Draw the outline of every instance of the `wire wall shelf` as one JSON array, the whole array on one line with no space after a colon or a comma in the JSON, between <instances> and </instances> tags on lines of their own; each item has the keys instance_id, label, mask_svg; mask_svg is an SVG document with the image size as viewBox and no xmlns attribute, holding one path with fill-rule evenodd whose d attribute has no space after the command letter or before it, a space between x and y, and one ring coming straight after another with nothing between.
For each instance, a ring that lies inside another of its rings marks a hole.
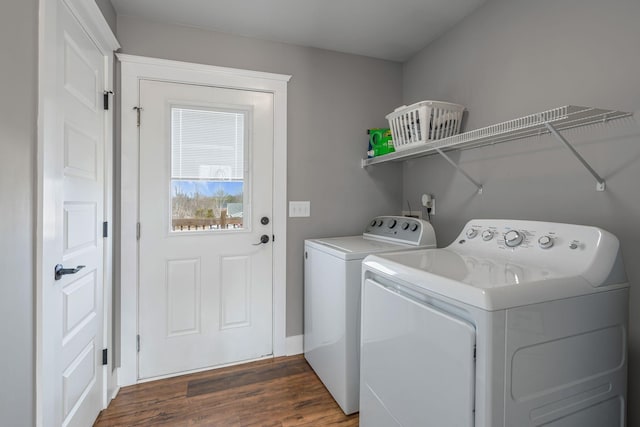
<instances>
[{"instance_id":1,"label":"wire wall shelf","mask_svg":"<svg viewBox=\"0 0 640 427\"><path fill-rule=\"evenodd\" d=\"M377 164L396 161L403 161L415 158L440 154L478 188L478 192L482 193L482 185L474 180L447 156L445 152L451 150L460 150L474 148L540 135L551 134L569 149L596 179L598 192L605 189L604 181L577 152L559 132L561 131L599 123L604 123L623 118L632 116L634 113L571 105L560 107L456 135L446 138L428 142L400 151L373 158L362 159L361 165L363 168Z\"/></svg>"}]
</instances>

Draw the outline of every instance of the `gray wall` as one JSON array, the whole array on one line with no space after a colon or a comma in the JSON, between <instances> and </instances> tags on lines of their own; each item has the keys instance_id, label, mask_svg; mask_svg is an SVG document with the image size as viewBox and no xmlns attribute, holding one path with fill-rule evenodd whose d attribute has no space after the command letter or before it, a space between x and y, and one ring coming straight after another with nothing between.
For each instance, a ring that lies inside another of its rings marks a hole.
<instances>
[{"instance_id":1,"label":"gray wall","mask_svg":"<svg viewBox=\"0 0 640 427\"><path fill-rule=\"evenodd\" d=\"M467 130L484 126L566 104L583 105L631 111L640 110L640 58L638 44L640 40L640 3L636 0L490 0L485 5L404 65L404 101L408 103L426 99L438 99L461 103L468 108ZM640 425L640 314L635 308L640 304L640 230L638 223L640 216L640 118L566 132L566 136L607 181L607 192L596 192L594 180L566 150L548 136L455 153L454 158L485 186L484 195L476 195L474 187L440 158L432 157L405 162L403 176L404 197L416 202L424 191L436 195L436 215L433 220L440 245L449 245L468 219L497 217L578 223L600 226L620 237L628 277L631 283L630 322L629 426Z\"/></svg>"},{"instance_id":2,"label":"gray wall","mask_svg":"<svg viewBox=\"0 0 640 427\"><path fill-rule=\"evenodd\" d=\"M395 213L400 209L401 168L397 166L364 170L359 167L367 148L366 128L387 126L384 115L400 104L402 93L402 68L398 63L229 35L185 27L156 23L125 16L118 16L117 35L124 53L292 75L288 90L288 200L311 200L311 217L288 219L287 284L287 337L303 333L303 240L308 238L362 233L365 224L373 215Z\"/></svg>"},{"instance_id":3,"label":"gray wall","mask_svg":"<svg viewBox=\"0 0 640 427\"><path fill-rule=\"evenodd\" d=\"M0 197L0 269L2 276L0 283L0 337L2 344L0 355L0 378L4 390L0 395L0 426L31 426L34 422L34 368L35 364L34 297L34 226L36 122L37 100L37 34L38 0L22 0L2 3L0 7L0 51L4 57L0 71L0 93L2 97L0 104Z\"/></svg>"},{"instance_id":4,"label":"gray wall","mask_svg":"<svg viewBox=\"0 0 640 427\"><path fill-rule=\"evenodd\" d=\"M95 1L108 24L114 34L115 34L117 25L117 15L115 10L110 0L95 0Z\"/></svg>"}]
</instances>

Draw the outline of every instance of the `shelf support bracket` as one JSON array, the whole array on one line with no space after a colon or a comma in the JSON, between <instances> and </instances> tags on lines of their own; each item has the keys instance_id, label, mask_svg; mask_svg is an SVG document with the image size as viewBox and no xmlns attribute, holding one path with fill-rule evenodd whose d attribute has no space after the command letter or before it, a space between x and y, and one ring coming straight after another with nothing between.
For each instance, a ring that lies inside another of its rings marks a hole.
<instances>
[{"instance_id":1,"label":"shelf support bracket","mask_svg":"<svg viewBox=\"0 0 640 427\"><path fill-rule=\"evenodd\" d=\"M590 173L595 179L597 181L596 190L599 191L605 191L606 185L605 181L573 147L558 131L552 124L547 122L545 125L548 130L561 142L565 145Z\"/></svg>"},{"instance_id":2,"label":"shelf support bracket","mask_svg":"<svg viewBox=\"0 0 640 427\"><path fill-rule=\"evenodd\" d=\"M463 175L472 183L477 187L477 193L482 195L483 190L483 186L475 180L468 174L457 164L447 155L439 148L435 148L436 151L450 164L459 172Z\"/></svg>"}]
</instances>

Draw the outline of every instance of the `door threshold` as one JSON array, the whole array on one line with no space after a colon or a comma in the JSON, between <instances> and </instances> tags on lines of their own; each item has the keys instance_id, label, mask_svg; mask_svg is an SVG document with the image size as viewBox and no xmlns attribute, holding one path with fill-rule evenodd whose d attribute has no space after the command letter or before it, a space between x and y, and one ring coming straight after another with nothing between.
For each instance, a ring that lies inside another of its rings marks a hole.
<instances>
[{"instance_id":1,"label":"door threshold","mask_svg":"<svg viewBox=\"0 0 640 427\"><path fill-rule=\"evenodd\" d=\"M223 364L207 367L173 373L147 378L140 378L137 380L137 384L140 384L153 381L177 377L191 374L209 371L243 364L265 360L273 359L275 358L273 354L269 354L271 355L262 356L258 358L250 359Z\"/></svg>"}]
</instances>

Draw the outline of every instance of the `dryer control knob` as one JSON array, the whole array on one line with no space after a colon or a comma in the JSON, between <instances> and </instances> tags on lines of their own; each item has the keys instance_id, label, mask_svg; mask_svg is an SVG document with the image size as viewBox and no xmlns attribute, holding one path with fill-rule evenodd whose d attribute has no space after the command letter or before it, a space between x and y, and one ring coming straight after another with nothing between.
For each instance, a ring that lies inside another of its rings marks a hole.
<instances>
[{"instance_id":1,"label":"dryer control knob","mask_svg":"<svg viewBox=\"0 0 640 427\"><path fill-rule=\"evenodd\" d=\"M377 222L378 221L374 219L370 224L371 228L372 227L376 226Z\"/></svg>"},{"instance_id":2,"label":"dryer control knob","mask_svg":"<svg viewBox=\"0 0 640 427\"><path fill-rule=\"evenodd\" d=\"M393 219L389 222L388 226L391 230L392 229L396 226L397 222L397 220Z\"/></svg>"},{"instance_id":3,"label":"dryer control knob","mask_svg":"<svg viewBox=\"0 0 640 427\"><path fill-rule=\"evenodd\" d=\"M409 223L405 222L404 221L402 225L401 226L401 227L403 230L407 230L409 227Z\"/></svg>"},{"instance_id":4,"label":"dryer control knob","mask_svg":"<svg viewBox=\"0 0 640 427\"><path fill-rule=\"evenodd\" d=\"M475 229L471 228L467 230L466 233L467 238L472 239L476 237L478 233L479 232Z\"/></svg>"},{"instance_id":5,"label":"dryer control knob","mask_svg":"<svg viewBox=\"0 0 640 427\"><path fill-rule=\"evenodd\" d=\"M414 232L419 228L417 227L419 227L417 223L414 223L411 227L411 231Z\"/></svg>"},{"instance_id":6,"label":"dryer control knob","mask_svg":"<svg viewBox=\"0 0 640 427\"><path fill-rule=\"evenodd\" d=\"M544 235L539 238L538 241L540 248L545 249L551 248L553 245L553 240L550 236Z\"/></svg>"},{"instance_id":7,"label":"dryer control knob","mask_svg":"<svg viewBox=\"0 0 640 427\"><path fill-rule=\"evenodd\" d=\"M494 236L494 232L491 230L484 230L482 234L482 239L485 241L491 241Z\"/></svg>"},{"instance_id":8,"label":"dryer control knob","mask_svg":"<svg viewBox=\"0 0 640 427\"><path fill-rule=\"evenodd\" d=\"M511 247L516 247L520 245L523 241L524 237L522 233L516 230L512 230L508 232L504 235L504 239L506 246Z\"/></svg>"}]
</instances>

